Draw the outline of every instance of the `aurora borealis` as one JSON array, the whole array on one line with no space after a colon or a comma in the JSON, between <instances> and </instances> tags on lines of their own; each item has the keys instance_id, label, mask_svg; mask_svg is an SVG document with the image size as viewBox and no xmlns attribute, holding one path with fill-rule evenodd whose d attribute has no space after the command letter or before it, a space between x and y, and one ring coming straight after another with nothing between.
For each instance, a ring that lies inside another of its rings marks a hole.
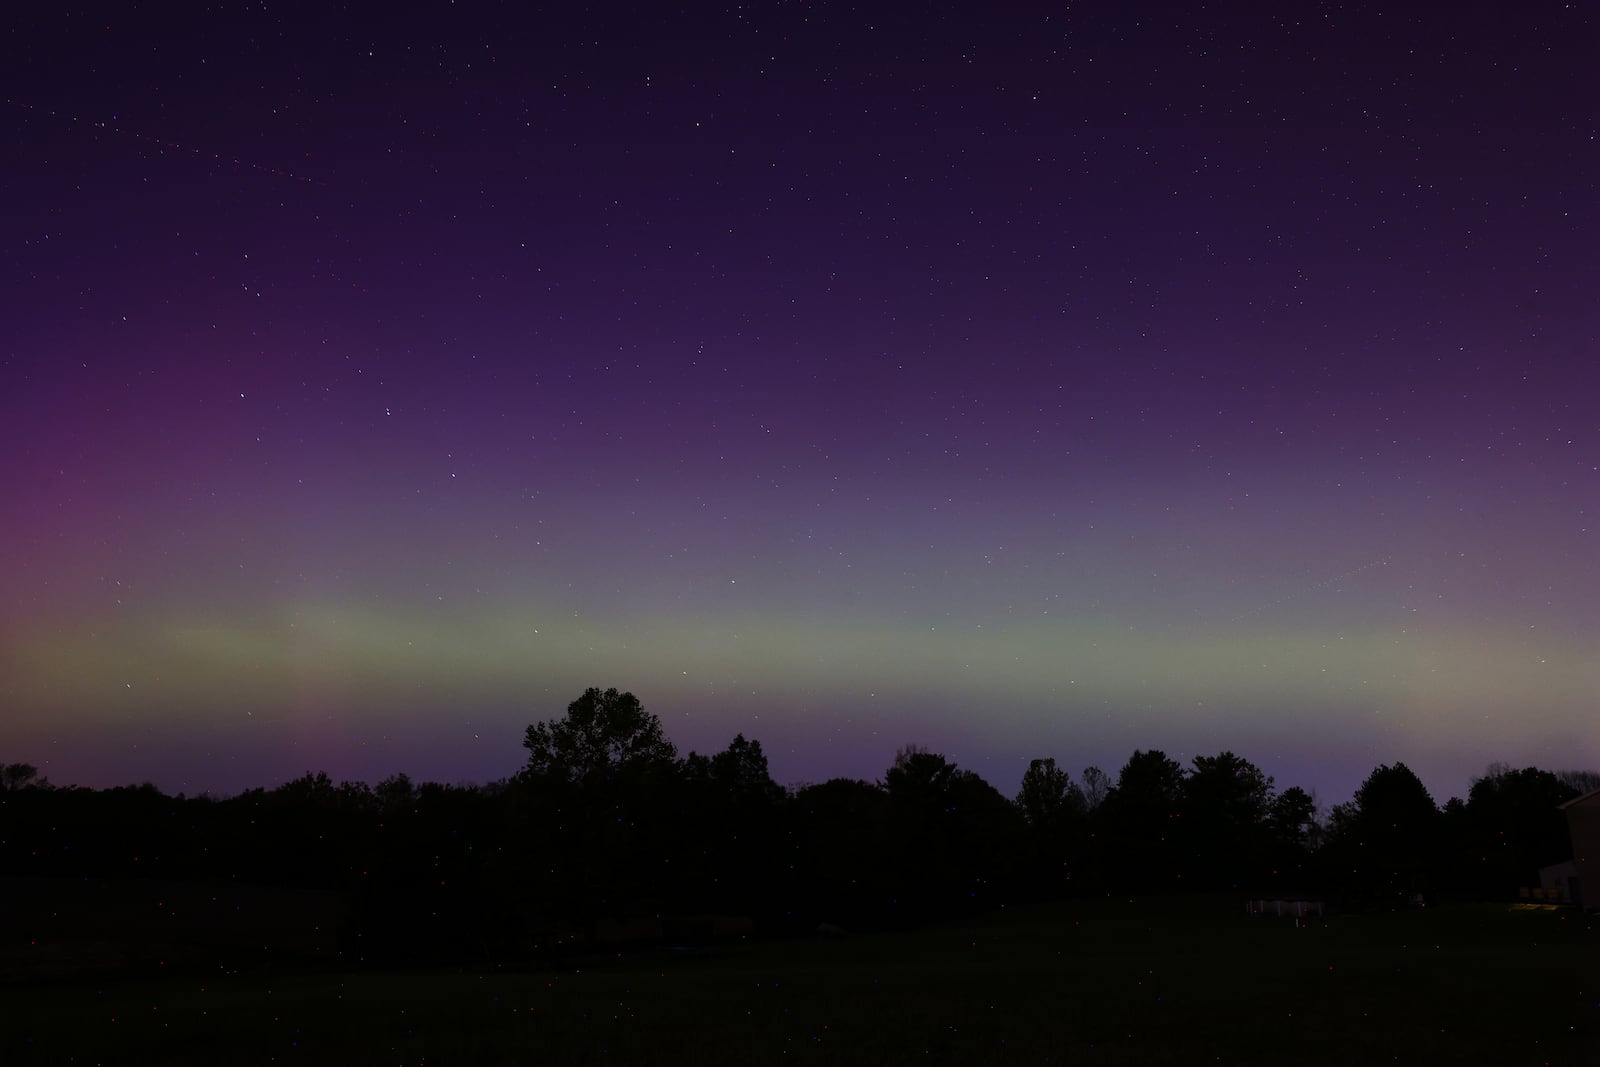
<instances>
[{"instance_id":1,"label":"aurora borealis","mask_svg":"<svg viewBox=\"0 0 1600 1067\"><path fill-rule=\"evenodd\" d=\"M593 684L634 690L683 749L720 749L737 730L763 741L780 782L879 773L907 741L944 752L1010 794L1029 757L1116 769L1137 746L1183 758L1230 749L1336 803L1378 762L1406 761L1442 801L1493 759L1561 768L1600 765L1600 571L1593 528L1600 485L1595 27L1589 7L1206 8L762 5L681 13L443 4L377 12L38 10L7 15L5 282L0 328L0 759L33 761L55 781L233 791L305 772L486 781L517 769L521 732Z\"/></svg>"}]
</instances>

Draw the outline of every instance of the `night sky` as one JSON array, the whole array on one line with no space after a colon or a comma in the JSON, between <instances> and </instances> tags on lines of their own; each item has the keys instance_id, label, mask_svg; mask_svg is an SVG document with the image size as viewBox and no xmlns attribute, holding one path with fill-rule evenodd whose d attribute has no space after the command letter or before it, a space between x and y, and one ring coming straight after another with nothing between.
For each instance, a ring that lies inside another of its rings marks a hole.
<instances>
[{"instance_id":1,"label":"night sky","mask_svg":"<svg viewBox=\"0 0 1600 1067\"><path fill-rule=\"evenodd\" d=\"M1493 759L1556 768L1600 766L1600 228L1600 42L1593 3L1510 4L690 5L686 8L518 4L13 6L4 17L0 107L0 759L34 762L55 782L231 792L304 773L486 781L518 769L522 731L595 684L634 690L682 749L720 750L737 730L763 741L780 782L880 774L907 741L944 753L1011 794L1029 757L1117 769L1137 746L1187 759L1228 749L1337 803L1379 762L1406 761L1442 801Z\"/></svg>"}]
</instances>

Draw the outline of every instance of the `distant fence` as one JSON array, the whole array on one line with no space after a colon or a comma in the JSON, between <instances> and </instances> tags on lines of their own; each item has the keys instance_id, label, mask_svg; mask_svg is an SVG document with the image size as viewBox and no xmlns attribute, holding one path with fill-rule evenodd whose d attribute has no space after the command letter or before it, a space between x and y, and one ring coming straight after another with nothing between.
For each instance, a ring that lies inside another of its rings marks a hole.
<instances>
[{"instance_id":1,"label":"distant fence","mask_svg":"<svg viewBox=\"0 0 1600 1067\"><path fill-rule=\"evenodd\" d=\"M1314 916L1321 918L1325 913L1323 901L1306 899L1273 899L1259 898L1245 901L1247 915L1260 915L1301 919Z\"/></svg>"}]
</instances>

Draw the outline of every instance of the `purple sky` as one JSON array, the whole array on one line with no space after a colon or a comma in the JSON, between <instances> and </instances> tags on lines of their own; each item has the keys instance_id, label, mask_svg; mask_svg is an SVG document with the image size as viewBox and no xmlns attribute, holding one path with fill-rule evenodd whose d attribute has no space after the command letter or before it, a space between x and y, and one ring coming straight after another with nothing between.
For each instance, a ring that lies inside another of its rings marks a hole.
<instances>
[{"instance_id":1,"label":"purple sky","mask_svg":"<svg viewBox=\"0 0 1600 1067\"><path fill-rule=\"evenodd\" d=\"M1187 758L1228 748L1336 803L1379 762L1406 761L1443 800L1493 759L1559 768L1600 765L1600 565L1594 528L1600 491L1599 77L1593 8L1537 3L1340 9L1323 5L836 6L789 2L694 13L439 3L349 11L44 9L5 15L0 417L0 759L39 763L55 781L229 791L323 768L337 776L489 780L517 769L525 724L556 715L588 684L634 689L682 748L719 749L738 730L763 741L780 781L878 775L904 742L932 746L1011 793L1029 757L1117 769L1136 746Z\"/></svg>"}]
</instances>

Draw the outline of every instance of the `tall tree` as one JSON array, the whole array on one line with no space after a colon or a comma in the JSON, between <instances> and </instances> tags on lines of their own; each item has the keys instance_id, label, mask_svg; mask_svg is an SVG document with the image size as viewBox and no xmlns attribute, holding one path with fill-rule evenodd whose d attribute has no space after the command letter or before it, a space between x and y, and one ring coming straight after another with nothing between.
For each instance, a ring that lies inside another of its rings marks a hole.
<instances>
[{"instance_id":1,"label":"tall tree","mask_svg":"<svg viewBox=\"0 0 1600 1067\"><path fill-rule=\"evenodd\" d=\"M888 797L881 784L840 778L797 788L789 805L792 848L785 880L772 887L776 893L789 896L793 911L811 923L819 921L848 927L880 921L898 910L895 880L898 872L891 870L890 855L892 848Z\"/></svg>"},{"instance_id":2,"label":"tall tree","mask_svg":"<svg viewBox=\"0 0 1600 1067\"><path fill-rule=\"evenodd\" d=\"M947 758L917 746L905 746L884 776L894 847L904 898L915 898L924 906L937 899L945 906L970 907L987 899L994 888L1010 881L1010 860L1015 857L1022 820L1015 806L976 773L961 768Z\"/></svg>"},{"instance_id":3,"label":"tall tree","mask_svg":"<svg viewBox=\"0 0 1600 1067\"><path fill-rule=\"evenodd\" d=\"M1296 853L1303 851L1311 846L1316 824L1316 800L1308 793L1296 785L1285 790L1273 799L1269 814L1269 821L1275 842L1281 847Z\"/></svg>"},{"instance_id":4,"label":"tall tree","mask_svg":"<svg viewBox=\"0 0 1600 1067\"><path fill-rule=\"evenodd\" d=\"M1087 810L1083 794L1065 769L1059 768L1053 758L1033 760L1024 774L1015 803L1026 822L1030 842L1026 858L1033 882L1041 891L1052 895L1064 891L1072 881L1085 844Z\"/></svg>"},{"instance_id":5,"label":"tall tree","mask_svg":"<svg viewBox=\"0 0 1600 1067\"><path fill-rule=\"evenodd\" d=\"M1135 751L1121 770L1116 783L1108 792L1104 802L1106 814L1126 831L1142 837L1164 837L1175 820L1180 819L1183 796L1183 767L1159 750Z\"/></svg>"},{"instance_id":6,"label":"tall tree","mask_svg":"<svg viewBox=\"0 0 1600 1067\"><path fill-rule=\"evenodd\" d=\"M1438 867L1438 845L1441 814L1422 782L1404 763L1378 766L1361 785L1350 803L1337 806L1333 813L1334 869L1347 871L1356 892L1381 899L1398 899L1428 892L1433 887Z\"/></svg>"},{"instance_id":7,"label":"tall tree","mask_svg":"<svg viewBox=\"0 0 1600 1067\"><path fill-rule=\"evenodd\" d=\"M1184 833L1195 877L1202 883L1232 885L1257 876L1265 862L1268 845L1268 824L1273 780L1252 763L1227 751L1214 756L1194 757L1192 769L1183 781Z\"/></svg>"},{"instance_id":8,"label":"tall tree","mask_svg":"<svg viewBox=\"0 0 1600 1067\"><path fill-rule=\"evenodd\" d=\"M1081 790L1084 798L1086 810L1093 811L1099 807L1106 797L1111 787L1109 776L1095 764L1085 767L1081 775Z\"/></svg>"},{"instance_id":9,"label":"tall tree","mask_svg":"<svg viewBox=\"0 0 1600 1067\"><path fill-rule=\"evenodd\" d=\"M783 790L771 777L767 760L759 740L747 739L739 732L729 744L727 748L710 759L709 774L711 779L741 801L771 804L781 801L784 795Z\"/></svg>"},{"instance_id":10,"label":"tall tree","mask_svg":"<svg viewBox=\"0 0 1600 1067\"><path fill-rule=\"evenodd\" d=\"M1559 805L1580 794L1576 788L1553 773L1533 767L1517 769L1497 763L1471 784L1463 811L1466 837L1466 869L1471 872L1471 886L1478 892L1494 896L1508 896L1521 886L1536 884L1539 867L1558 862L1572 856L1566 818Z\"/></svg>"},{"instance_id":11,"label":"tall tree","mask_svg":"<svg viewBox=\"0 0 1600 1067\"><path fill-rule=\"evenodd\" d=\"M674 793L677 801L668 834L674 845L671 863L681 905L694 912L714 908L742 912L756 910L756 897L772 895L760 888L772 884L786 836L782 822L787 794L771 777L761 743L738 734L721 753L708 757L692 752L679 763ZM773 911L777 902L764 901Z\"/></svg>"},{"instance_id":12,"label":"tall tree","mask_svg":"<svg viewBox=\"0 0 1600 1067\"><path fill-rule=\"evenodd\" d=\"M1069 772L1058 767L1055 758L1033 759L1022 778L1016 804L1031 828L1047 832L1060 830L1067 821L1082 814L1085 806L1082 793L1072 781Z\"/></svg>"},{"instance_id":13,"label":"tall tree","mask_svg":"<svg viewBox=\"0 0 1600 1067\"><path fill-rule=\"evenodd\" d=\"M595 785L625 774L659 770L670 765L676 757L675 747L666 737L659 718L645 711L640 701L632 693L591 687L569 705L565 718L528 725L522 745L530 752L524 773L531 778L585 785Z\"/></svg>"},{"instance_id":14,"label":"tall tree","mask_svg":"<svg viewBox=\"0 0 1600 1067\"><path fill-rule=\"evenodd\" d=\"M660 799L676 772L676 752L657 717L647 712L633 693L590 688L568 706L565 718L529 725L522 745L530 752L521 782L532 803L526 810L531 849L545 850L532 869L553 907L581 919L586 941L594 942L602 912L615 913L644 895L664 876L664 835L658 825L668 818Z\"/></svg>"},{"instance_id":15,"label":"tall tree","mask_svg":"<svg viewBox=\"0 0 1600 1067\"><path fill-rule=\"evenodd\" d=\"M1124 884L1170 888L1184 885L1185 855L1180 839L1183 798L1183 767L1159 750L1136 750L1121 770L1115 786L1109 790L1097 813L1107 839L1106 848L1111 877Z\"/></svg>"}]
</instances>

